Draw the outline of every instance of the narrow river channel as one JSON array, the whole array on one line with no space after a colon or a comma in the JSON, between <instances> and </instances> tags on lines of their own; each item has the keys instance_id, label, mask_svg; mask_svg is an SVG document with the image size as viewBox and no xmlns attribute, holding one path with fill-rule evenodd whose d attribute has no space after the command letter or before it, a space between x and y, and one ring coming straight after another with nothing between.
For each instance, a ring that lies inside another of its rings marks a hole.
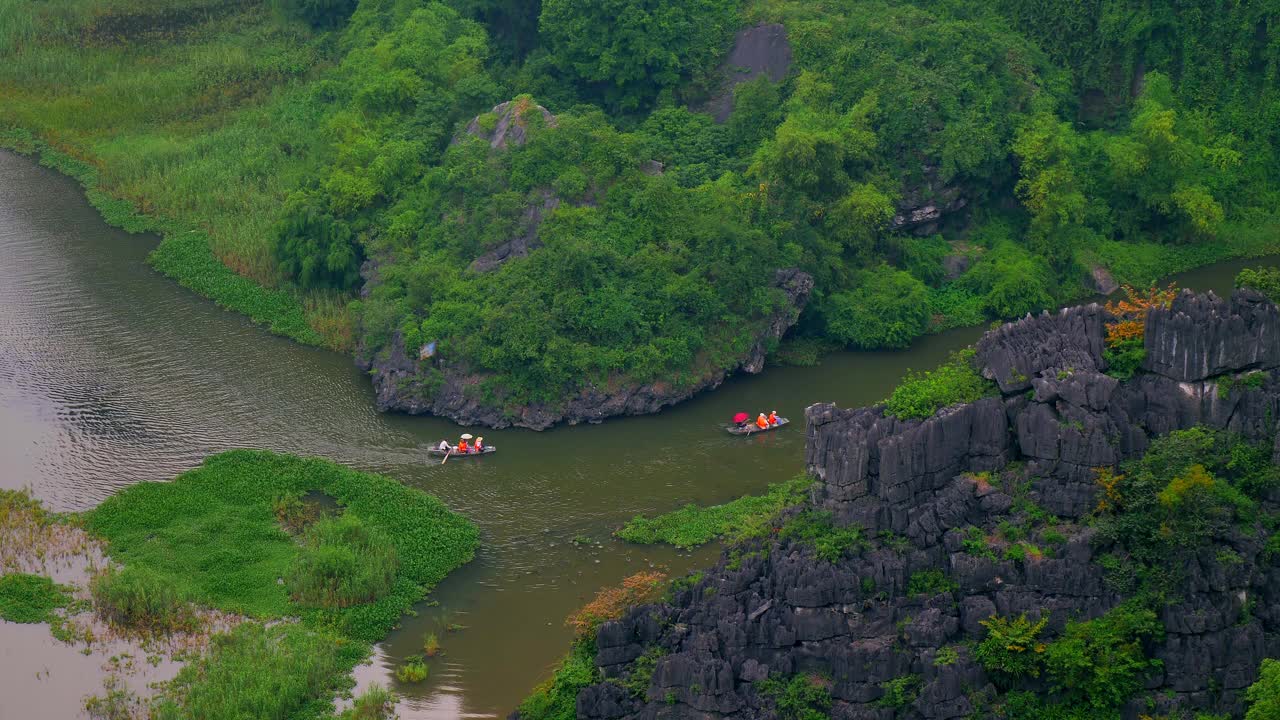
<instances>
[{"instance_id":1,"label":"narrow river channel","mask_svg":"<svg viewBox=\"0 0 1280 720\"><path fill-rule=\"evenodd\" d=\"M460 432L450 421L376 413L370 384L347 356L298 346L217 308L150 270L143 261L157 240L106 227L74 182L15 154L0 150L0 487L27 487L56 510L86 510L129 483L170 478L212 453L243 446L327 457L360 469L377 471L431 493L481 526L483 545L475 561L446 580L431 597L440 604L424 608L381 645L373 666L360 671L363 680L374 676L408 697L400 711L404 719L505 716L569 646L563 619L601 587L655 564L677 574L714 560L716 548L691 553L628 546L610 539L611 531L633 514L663 512L689 502L715 503L760 490L801 470L804 424L749 440L726 435L717 425L737 410L773 410L797 420L811 402L866 405L884 397L908 368L929 368L981 334L977 327L928 337L906 352L833 354L818 369L774 368L759 376L733 379L720 389L660 414L542 432L488 431L485 440L502 450L494 456L439 465L421 452L426 445ZM33 694L74 700L98 686L82 669L53 667L40 679L0 672L0 717L7 717L6 699L25 695L23 714L53 706L31 701ZM398 687L388 668L401 657L420 651L422 635L438 630L445 651L422 686ZM1174 279L1184 286L1225 291L1240 266L1263 264L1259 260L1218 264ZM8 656L42 652L44 637L0 621L0 645ZM461 623L465 630L445 634L445 623Z\"/></svg>"}]
</instances>

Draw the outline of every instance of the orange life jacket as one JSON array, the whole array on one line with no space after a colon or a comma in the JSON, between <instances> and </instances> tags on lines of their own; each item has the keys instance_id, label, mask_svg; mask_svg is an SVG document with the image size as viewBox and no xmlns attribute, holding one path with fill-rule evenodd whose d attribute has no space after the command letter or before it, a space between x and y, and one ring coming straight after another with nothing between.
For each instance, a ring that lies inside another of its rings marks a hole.
<instances>
[{"instance_id":1,"label":"orange life jacket","mask_svg":"<svg viewBox=\"0 0 1280 720\"><path fill-rule=\"evenodd\" d=\"M777 425L779 420L776 413L771 412L768 418L768 423L771 425Z\"/></svg>"},{"instance_id":2,"label":"orange life jacket","mask_svg":"<svg viewBox=\"0 0 1280 720\"><path fill-rule=\"evenodd\" d=\"M457 451L461 453L468 453L468 445L466 441L462 439L457 447Z\"/></svg>"},{"instance_id":3,"label":"orange life jacket","mask_svg":"<svg viewBox=\"0 0 1280 720\"><path fill-rule=\"evenodd\" d=\"M763 414L761 414L756 418L756 423L759 428L763 429L768 427L769 423Z\"/></svg>"}]
</instances>

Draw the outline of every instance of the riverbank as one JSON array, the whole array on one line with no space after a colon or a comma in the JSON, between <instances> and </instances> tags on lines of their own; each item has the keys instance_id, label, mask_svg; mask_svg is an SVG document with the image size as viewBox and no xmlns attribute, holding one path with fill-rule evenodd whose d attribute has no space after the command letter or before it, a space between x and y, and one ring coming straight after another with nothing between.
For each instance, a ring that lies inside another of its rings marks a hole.
<instances>
[{"instance_id":1,"label":"riverbank","mask_svg":"<svg viewBox=\"0 0 1280 720\"><path fill-rule=\"evenodd\" d=\"M332 717L332 699L351 685L350 673L409 610L449 573L471 560L479 540L476 527L428 495L381 476L353 471L327 461L252 451L234 451L208 458L203 465L168 482L133 484L87 513L56 518L20 494L8 492L0 505L0 534L15 544L8 552L30 555L56 552L72 543L49 540L60 531L82 538L62 555L81 562L81 579L73 591L94 612L86 617L83 609L49 617L58 638L92 647L96 638L110 634L148 646L168 645L167 661L188 663L149 698L126 686L104 688L102 696L88 702L119 708L149 708L160 717ZM46 617L25 613L24 622L39 622Z\"/></svg>"},{"instance_id":2,"label":"riverbank","mask_svg":"<svg viewBox=\"0 0 1280 720\"><path fill-rule=\"evenodd\" d=\"M333 345L309 323L304 300L295 292L264 287L230 269L213 254L208 235L194 225L138 212L132 203L110 193L101 182L100 171L91 164L53 147L21 129L0 129L0 147L33 157L42 165L75 179L84 189L86 199L100 214L107 224L133 234L150 233L160 236L160 243L148 258L148 263L158 271L186 288L228 310L242 314L274 333L306 345Z\"/></svg>"}]
</instances>

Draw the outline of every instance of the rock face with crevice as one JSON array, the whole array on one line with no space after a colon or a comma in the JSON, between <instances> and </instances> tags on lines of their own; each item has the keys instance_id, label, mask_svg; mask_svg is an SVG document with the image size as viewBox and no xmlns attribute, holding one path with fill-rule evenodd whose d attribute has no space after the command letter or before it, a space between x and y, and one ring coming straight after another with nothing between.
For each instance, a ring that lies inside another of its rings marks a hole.
<instances>
[{"instance_id":1,"label":"rock face with crevice","mask_svg":"<svg viewBox=\"0 0 1280 720\"><path fill-rule=\"evenodd\" d=\"M805 546L777 538L729 551L717 566L676 592L669 602L635 608L623 619L604 624L597 635L597 663L606 679L579 693L576 714L586 720L629 718L776 718L774 700L759 693L757 683L770 676L804 673L824 676L834 702L829 715L839 720L954 719L971 717L995 695L994 685L965 644L986 634L980 623L995 614L1049 619L1043 637L1057 637L1069 619L1092 619L1117 606L1124 597L1109 585L1099 559L1109 546L1081 521L1097 505L1095 471L1141 455L1156 436L1198 425L1235 431L1253 441L1277 443L1275 419L1280 408L1280 310L1255 293L1240 289L1228 300L1183 292L1167 310L1153 310L1146 321L1144 371L1125 383L1103 374L1106 310L1095 304L1024 319L988 333L977 345L976 361L985 375L999 383L999 392L972 404L945 408L926 420L898 420L880 406L845 410L825 403L809 407L805 465L816 478L811 505L831 511L837 523L861 526L870 548L830 563ZM1254 681L1262 658L1280 656L1280 568L1263 553L1263 537L1241 527L1223 545L1199 551L1182 570L1181 596L1162 609L1166 636L1148 649L1163 665L1122 711L1126 719L1194 710L1243 716L1243 690ZM1045 509L1061 519L1052 554L1016 561L965 552L966 528L990 533L1003 519L1021 523L1033 506ZM914 572L943 569L955 590L911 595L906 590ZM906 707L884 708L885 682L915 675L917 695ZM646 690L637 694L628 689L642 654L658 657Z\"/></svg>"}]
</instances>

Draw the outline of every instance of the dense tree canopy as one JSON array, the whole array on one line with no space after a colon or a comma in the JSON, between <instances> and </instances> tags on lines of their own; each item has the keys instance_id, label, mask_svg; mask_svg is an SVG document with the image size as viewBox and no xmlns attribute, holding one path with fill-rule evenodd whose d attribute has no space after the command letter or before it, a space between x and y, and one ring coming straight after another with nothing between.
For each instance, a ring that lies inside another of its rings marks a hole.
<instances>
[{"instance_id":1,"label":"dense tree canopy","mask_svg":"<svg viewBox=\"0 0 1280 720\"><path fill-rule=\"evenodd\" d=\"M296 336L335 331L340 344L376 355L436 342L437 354L418 371L466 373L485 398L512 408L532 398L554 402L585 383L697 379L737 364L779 307L776 270L798 267L816 280L796 331L809 347L902 347L927 332L1032 312L1083 296L1100 269L1131 285L1220 258L1280 251L1276 174L1280 141L1280 10L1266 2L965 0L541 0L299 0L207 13L205 0L169 0L183 24L170 35L105 39L82 53L83 39L151 22L121 0L83 0L80 9L22 5L1 25L0 114L72 148L92 125L94 153L117 191L207 229L216 248L191 273L221 260L290 299ZM793 58L787 73L728 86L722 73L736 32L768 22L783 25ZM723 123L706 110L731 110Z\"/></svg>"},{"instance_id":2,"label":"dense tree canopy","mask_svg":"<svg viewBox=\"0 0 1280 720\"><path fill-rule=\"evenodd\" d=\"M738 1L733 0L543 0L538 26L557 65L579 80L598 87L603 99L623 109L636 109L660 90L673 87L694 74L708 72L723 51L727 35L736 29Z\"/></svg>"}]
</instances>

